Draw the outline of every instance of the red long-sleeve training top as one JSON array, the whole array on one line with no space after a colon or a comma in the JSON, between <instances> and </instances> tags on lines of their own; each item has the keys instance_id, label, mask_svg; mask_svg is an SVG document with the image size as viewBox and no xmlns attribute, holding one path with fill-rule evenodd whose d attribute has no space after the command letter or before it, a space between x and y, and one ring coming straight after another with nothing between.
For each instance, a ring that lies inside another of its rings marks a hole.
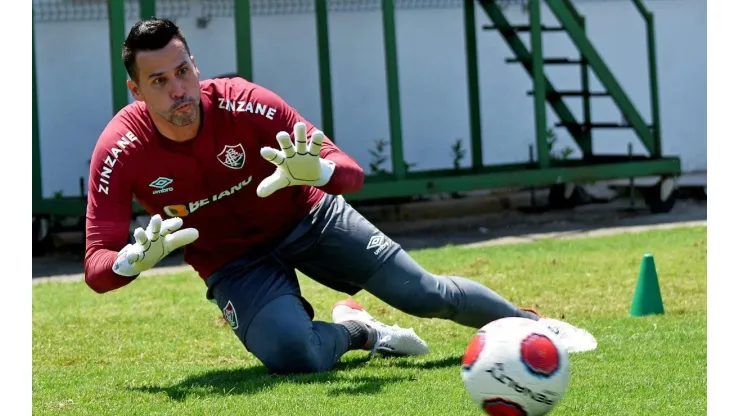
<instances>
[{"instance_id":1,"label":"red long-sleeve training top","mask_svg":"<svg viewBox=\"0 0 740 416\"><path fill-rule=\"evenodd\" d=\"M178 143L161 136L154 126L143 102L135 102L122 109L108 124L97 141L91 160L86 224L85 279L90 288L101 294L129 284L133 279L117 275L111 270L117 254L128 242L133 197L152 215L160 214L163 219L177 216L184 220L183 228L194 227L199 231L199 238L184 249L184 259L204 279L220 267L258 245L273 243L287 235L321 198L326 193L337 195L360 191L365 177L362 168L327 137L324 141L320 156L335 162L336 168L330 182L323 187L296 186L284 188L265 198L257 197L256 186L275 171L275 166L260 157L260 149L265 146L279 148L275 135L280 131L293 132L293 126L300 121L306 124L309 138L315 127L274 92L240 78L206 80L201 82L202 127L198 137L188 142Z\"/></svg>"}]
</instances>

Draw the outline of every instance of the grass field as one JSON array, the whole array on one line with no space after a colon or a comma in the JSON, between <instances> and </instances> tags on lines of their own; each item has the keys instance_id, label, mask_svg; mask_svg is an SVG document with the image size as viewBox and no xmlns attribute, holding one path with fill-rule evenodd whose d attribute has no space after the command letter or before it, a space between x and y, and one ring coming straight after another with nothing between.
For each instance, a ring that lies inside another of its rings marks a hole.
<instances>
[{"instance_id":1,"label":"grass field","mask_svg":"<svg viewBox=\"0 0 740 416\"><path fill-rule=\"evenodd\" d=\"M460 379L460 356L474 330L439 320L423 320L397 312L363 292L356 297L372 314L384 321L412 327L431 345L432 353L418 358L367 359L367 353L353 351L344 356L337 370L320 375L270 376L220 321L218 309L204 298L204 284L192 273L140 279L121 290L97 296L82 283L52 283L33 286L33 414L106 415L437 415L481 415L469 399ZM692 227L586 239L540 241L532 244L466 249L452 247L411 253L431 272L467 276L485 283L512 301L590 329L601 343L596 351L571 356L572 376L569 390L552 415L669 415L706 413L707 227ZM628 313L641 258L647 252L655 254L666 315L631 319ZM318 319L330 319L330 306L344 296L302 277L304 293L315 307Z\"/></svg>"}]
</instances>

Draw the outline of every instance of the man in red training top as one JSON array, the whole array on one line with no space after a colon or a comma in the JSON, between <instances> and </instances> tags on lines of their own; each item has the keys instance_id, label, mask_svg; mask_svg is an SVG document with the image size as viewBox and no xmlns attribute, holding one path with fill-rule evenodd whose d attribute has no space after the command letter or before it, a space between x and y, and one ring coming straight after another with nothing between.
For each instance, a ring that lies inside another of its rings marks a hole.
<instances>
[{"instance_id":1,"label":"man in red training top","mask_svg":"<svg viewBox=\"0 0 740 416\"><path fill-rule=\"evenodd\" d=\"M464 278L432 275L417 264L405 251L349 206L340 195L360 190L364 180L361 167L272 91L240 78L202 80L182 32L169 20L151 19L138 22L131 30L123 47L123 60L129 75L128 86L136 101L122 109L103 130L92 156L88 197L85 272L86 283L98 294L124 287L175 249L185 246L185 259L205 281L207 298L215 301L243 345L271 371L282 373L329 371L347 350L362 349L400 355L414 355L428 353L428 345L410 329L384 325L350 299L336 303L332 313L334 323L314 321L312 307L301 295L295 269L333 289L352 295L364 289L397 309L419 317L447 319L475 329L502 317L524 317L546 322L572 352L596 349L596 340L585 330L518 308L480 284ZM133 197L152 215L148 228L134 231L135 244L127 244Z\"/></svg>"}]
</instances>

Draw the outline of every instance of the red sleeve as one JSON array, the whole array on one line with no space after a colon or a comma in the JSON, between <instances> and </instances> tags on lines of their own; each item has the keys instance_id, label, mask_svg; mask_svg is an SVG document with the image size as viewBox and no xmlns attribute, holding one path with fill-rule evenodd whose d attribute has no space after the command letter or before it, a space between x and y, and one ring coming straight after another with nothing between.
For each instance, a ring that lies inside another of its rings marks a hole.
<instances>
[{"instance_id":1,"label":"red sleeve","mask_svg":"<svg viewBox=\"0 0 740 416\"><path fill-rule=\"evenodd\" d=\"M275 137L278 132L283 131L290 133L293 139L293 127L298 121L306 124L309 139L316 127L302 116L277 94L270 90L251 83L249 101L260 104L275 111L268 111L266 115L245 113L250 115L250 123L258 122L266 133L265 142L267 146L276 147L277 143ZM361 166L350 156L333 143L329 137L325 137L320 154L320 157L334 162L336 166L333 175L327 184L318 188L327 193L337 195L357 192L362 188L364 180L364 172ZM246 82L235 77L234 82Z\"/></svg>"},{"instance_id":2,"label":"red sleeve","mask_svg":"<svg viewBox=\"0 0 740 416\"><path fill-rule=\"evenodd\" d=\"M320 153L320 157L332 161L336 164L335 170L329 182L325 185L318 188L329 194L340 195L358 191L362 189L364 178L364 172L360 165L352 158L347 154L341 150L326 136ZM312 133L308 129L308 137Z\"/></svg>"},{"instance_id":3,"label":"red sleeve","mask_svg":"<svg viewBox=\"0 0 740 416\"><path fill-rule=\"evenodd\" d=\"M128 146L135 146L134 140L128 140L128 145L121 141L127 136L118 132L105 131L97 143L91 159L87 200L86 225L86 242L84 264L85 280L88 286L97 293L104 293L122 287L134 280L117 274L111 269L118 253L128 242L129 227L132 211L132 182L130 178L133 164L125 160L129 151Z\"/></svg>"}]
</instances>

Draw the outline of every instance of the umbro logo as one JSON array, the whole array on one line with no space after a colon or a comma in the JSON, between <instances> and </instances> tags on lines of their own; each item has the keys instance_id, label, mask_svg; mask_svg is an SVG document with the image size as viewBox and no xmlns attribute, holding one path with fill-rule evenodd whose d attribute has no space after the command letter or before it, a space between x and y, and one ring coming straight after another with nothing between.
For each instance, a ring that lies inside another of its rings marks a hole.
<instances>
[{"instance_id":1,"label":"umbro logo","mask_svg":"<svg viewBox=\"0 0 740 416\"><path fill-rule=\"evenodd\" d=\"M386 237L382 235L377 235L371 237L368 243L367 248L369 250L375 250L373 254L377 255L385 249L390 246L390 240Z\"/></svg>"},{"instance_id":2,"label":"umbro logo","mask_svg":"<svg viewBox=\"0 0 740 416\"><path fill-rule=\"evenodd\" d=\"M173 187L168 186L173 183L173 179L165 177L159 177L149 184L149 186L156 189L152 194L159 194L169 192L174 190Z\"/></svg>"}]
</instances>

